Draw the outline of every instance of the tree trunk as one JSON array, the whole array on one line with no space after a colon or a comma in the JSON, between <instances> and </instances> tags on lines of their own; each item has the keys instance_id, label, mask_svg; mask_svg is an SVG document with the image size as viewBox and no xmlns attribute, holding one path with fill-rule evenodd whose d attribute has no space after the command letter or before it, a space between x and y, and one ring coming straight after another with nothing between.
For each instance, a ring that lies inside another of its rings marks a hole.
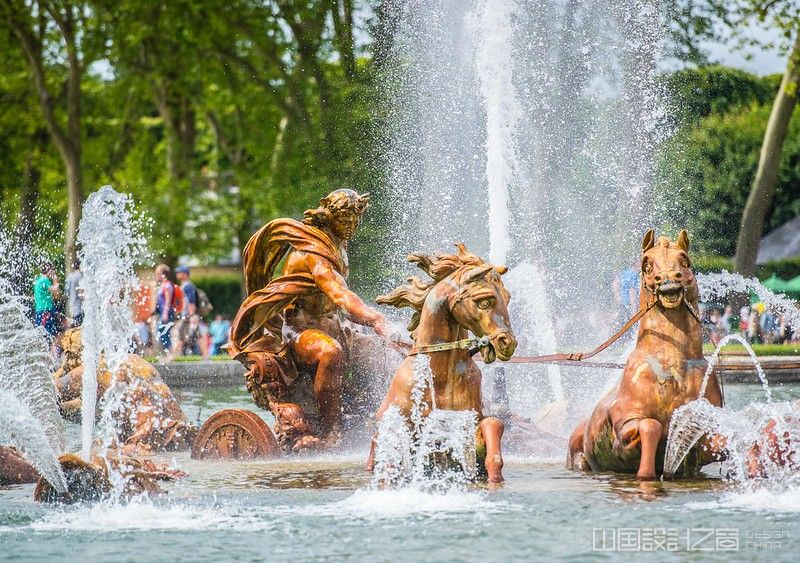
<instances>
[{"instance_id":1,"label":"tree trunk","mask_svg":"<svg viewBox=\"0 0 800 563\"><path fill-rule=\"evenodd\" d=\"M19 256L31 256L33 242L36 237L36 207L39 199L40 189L41 172L36 164L36 158L32 155L27 159L20 196L20 209L14 233L13 247L15 253ZM33 265L29 260L19 260L15 267L9 272L10 280L15 295L26 295L30 291L31 273ZM38 131L34 138L38 137Z\"/></svg>"},{"instance_id":2,"label":"tree trunk","mask_svg":"<svg viewBox=\"0 0 800 563\"><path fill-rule=\"evenodd\" d=\"M64 157L67 180L68 199L67 220L65 243L65 266L68 272L71 265L77 260L77 237L82 208L83 182L80 151L69 151Z\"/></svg>"},{"instance_id":3,"label":"tree trunk","mask_svg":"<svg viewBox=\"0 0 800 563\"><path fill-rule=\"evenodd\" d=\"M9 20L13 25L12 29L19 39L33 76L34 83L47 129L64 163L67 182L67 199L68 207L65 243L65 259L68 266L75 260L77 232L80 217L83 192L82 179L81 116L81 90L82 68L77 49L75 22L72 4L66 2L63 6L63 13L54 5L43 6L56 24L64 40L67 54L67 74L64 98L64 108L66 115L66 125L60 124L55 111L57 101L53 96L48 86L43 59L44 37L36 32L36 27L31 28L32 17L30 13L24 16L20 11L12 12Z\"/></svg>"},{"instance_id":4,"label":"tree trunk","mask_svg":"<svg viewBox=\"0 0 800 563\"><path fill-rule=\"evenodd\" d=\"M744 210L737 239L734 267L737 272L749 278L755 275L758 249L764 226L766 215L774 198L783 146L797 98L798 78L798 63L800 59L800 33L798 33L776 98L772 109L763 140L758 167Z\"/></svg>"}]
</instances>

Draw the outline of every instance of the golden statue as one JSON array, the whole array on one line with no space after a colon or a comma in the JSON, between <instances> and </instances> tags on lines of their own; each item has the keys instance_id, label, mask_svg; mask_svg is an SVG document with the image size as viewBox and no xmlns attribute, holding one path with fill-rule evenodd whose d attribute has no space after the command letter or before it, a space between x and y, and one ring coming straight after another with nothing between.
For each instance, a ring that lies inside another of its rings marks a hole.
<instances>
[{"instance_id":1,"label":"golden statue","mask_svg":"<svg viewBox=\"0 0 800 563\"><path fill-rule=\"evenodd\" d=\"M247 296L233 322L228 352L248 368L247 386L258 406L271 410L276 419L276 432L281 447L287 451L321 446L321 438L334 443L341 433L343 377L355 354L353 340L361 336L350 328L347 321L374 329L378 336L386 336L386 321L383 315L365 304L347 285L348 269L347 246L368 206L369 196L342 188L323 198L316 209L306 210L302 222L284 217L269 222L251 237L244 250L243 257ZM302 403L296 391L302 370L311 372L310 393L314 399ZM316 410L318 417L310 416Z\"/></svg>"}]
</instances>

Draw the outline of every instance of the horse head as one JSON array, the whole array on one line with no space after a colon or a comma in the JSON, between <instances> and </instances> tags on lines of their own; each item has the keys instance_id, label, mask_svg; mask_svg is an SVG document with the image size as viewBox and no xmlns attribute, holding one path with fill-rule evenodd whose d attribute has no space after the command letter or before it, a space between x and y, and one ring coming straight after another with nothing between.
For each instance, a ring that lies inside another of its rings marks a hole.
<instances>
[{"instance_id":1,"label":"horse head","mask_svg":"<svg viewBox=\"0 0 800 563\"><path fill-rule=\"evenodd\" d=\"M661 236L656 240L654 232L651 228L645 235L643 241L641 267L643 282L643 289L652 294L665 309L673 309L679 306L685 301L689 303L695 303L700 295L695 277L691 269L691 262L688 254L689 248L689 237L685 229L681 231L675 243L667 237Z\"/></svg>"},{"instance_id":2,"label":"horse head","mask_svg":"<svg viewBox=\"0 0 800 563\"><path fill-rule=\"evenodd\" d=\"M412 275L408 284L397 288L389 294L376 298L378 303L401 307L408 306L416 310L408 328L415 334L420 322L422 310L433 303L445 303L452 317L458 325L470 331L476 336L487 341L480 349L485 362L490 363L496 359L507 360L514 354L517 343L511 327L508 311L509 293L503 285L501 277L508 269L504 266L495 266L470 253L463 244L457 244L458 254L439 254L431 255L416 253L409 256L409 261L416 264L431 277L432 281L423 281Z\"/></svg>"},{"instance_id":3,"label":"horse head","mask_svg":"<svg viewBox=\"0 0 800 563\"><path fill-rule=\"evenodd\" d=\"M477 337L487 337L488 343L480 348L485 363L491 363L497 358L503 361L510 359L515 350L517 342L510 325L508 306L510 295L504 286L501 277L508 269L504 266L494 266L490 263L476 266L464 266L449 277L458 288L451 293L448 300L451 313L459 325L469 330Z\"/></svg>"}]
</instances>

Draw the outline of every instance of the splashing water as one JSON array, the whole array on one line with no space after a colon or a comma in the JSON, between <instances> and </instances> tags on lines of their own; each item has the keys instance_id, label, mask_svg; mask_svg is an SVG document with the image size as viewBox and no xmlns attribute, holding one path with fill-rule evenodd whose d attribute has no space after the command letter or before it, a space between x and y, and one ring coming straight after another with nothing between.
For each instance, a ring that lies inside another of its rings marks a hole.
<instances>
[{"instance_id":1,"label":"splashing water","mask_svg":"<svg viewBox=\"0 0 800 563\"><path fill-rule=\"evenodd\" d=\"M656 149L670 132L667 105L656 79L664 32L655 3L637 0L587 2L557 1L416 0L389 4L387 20L392 41L381 69L390 135L381 152L387 172L389 203L394 221L387 259L399 278L405 256L411 250L440 251L461 240L475 253L506 260L510 270L534 262L546 282L536 289L525 317L559 304L558 318L543 322L514 315L516 337L533 343L530 349L519 347L519 354L533 354L535 349L584 349L611 335L616 324L612 281L634 256L643 224L658 226L670 218L653 203ZM570 394L569 400L593 397L609 376L608 371L549 369L537 375L547 378L552 396ZM533 416L541 385L516 384L532 375L528 367L508 366L508 390L511 403L530 405L521 416ZM524 335L525 327L536 327L536 334Z\"/></svg>"},{"instance_id":2,"label":"splashing water","mask_svg":"<svg viewBox=\"0 0 800 563\"><path fill-rule=\"evenodd\" d=\"M753 349L744 337L738 334L730 334L721 339L710 359L704 376L699 394L699 397L704 397L710 376L716 366L722 348L731 342L736 341L743 345L754 363L755 368L764 390L766 401L771 403L772 395L767 378Z\"/></svg>"},{"instance_id":3,"label":"splashing water","mask_svg":"<svg viewBox=\"0 0 800 563\"><path fill-rule=\"evenodd\" d=\"M716 273L696 274L698 285L704 302L722 302L734 294L751 292L757 295L760 301L770 310L783 315L787 325L791 327L796 331L800 330L800 310L796 306L794 301L787 297L776 294L764 286L755 278L746 278L737 273L724 271Z\"/></svg>"},{"instance_id":4,"label":"splashing water","mask_svg":"<svg viewBox=\"0 0 800 563\"><path fill-rule=\"evenodd\" d=\"M669 476L674 475L683 460L689 452L704 435L716 432L721 410L702 397L679 407L673 412L669 428L664 464L664 475Z\"/></svg>"},{"instance_id":5,"label":"splashing water","mask_svg":"<svg viewBox=\"0 0 800 563\"><path fill-rule=\"evenodd\" d=\"M800 463L800 402L751 403L739 411L711 406L705 399L699 399L682 406L674 412L670 428L665 461L665 474L673 473L684 457L703 434L718 434L724 437L726 458L722 463L723 474L731 481L761 486L768 480L774 485L795 486L800 485L800 476L797 471ZM770 441L770 432L775 439Z\"/></svg>"},{"instance_id":6,"label":"splashing water","mask_svg":"<svg viewBox=\"0 0 800 563\"><path fill-rule=\"evenodd\" d=\"M82 285L84 292L84 321L82 327L83 352L82 359L84 369L82 379L82 457L89 462L94 434L97 386L96 376L98 368L104 367L114 374L129 352L135 328L132 317L132 289L139 285L133 267L145 248L145 240L135 227L138 223L133 211L133 203L128 195L118 193L110 186L104 186L89 197L84 205L78 235L83 276ZM111 384L108 393L115 393L116 386Z\"/></svg>"},{"instance_id":7,"label":"splashing water","mask_svg":"<svg viewBox=\"0 0 800 563\"><path fill-rule=\"evenodd\" d=\"M66 481L57 457L64 449L64 432L63 421L59 412L54 381L49 369L52 361L44 334L31 323L26 314L26 307L20 298L10 293L10 286L4 276L0 278L0 294L4 295L0 301L0 434L18 448L44 478L60 492L67 491Z\"/></svg>"},{"instance_id":8,"label":"splashing water","mask_svg":"<svg viewBox=\"0 0 800 563\"><path fill-rule=\"evenodd\" d=\"M489 224L489 260L496 264L504 264L507 260L510 244L508 228L509 216L509 186L514 180L515 171L518 167L516 153L515 132L521 116L521 110L513 81L513 52L512 43L514 0L487 1L483 0L468 17L468 26L478 32L479 40L475 57L478 77L486 114L486 170Z\"/></svg>"},{"instance_id":9,"label":"splashing water","mask_svg":"<svg viewBox=\"0 0 800 563\"><path fill-rule=\"evenodd\" d=\"M411 392L412 406L409 419L405 418L395 405L386 410L379 424L374 483L378 486L407 486L418 489L447 491L464 484L476 475L476 450L475 435L477 424L477 417L475 411L455 411L436 409L433 388L433 377L428 356L420 354L415 358L413 367L415 382ZM430 389L431 401L426 400L426 393Z\"/></svg>"}]
</instances>

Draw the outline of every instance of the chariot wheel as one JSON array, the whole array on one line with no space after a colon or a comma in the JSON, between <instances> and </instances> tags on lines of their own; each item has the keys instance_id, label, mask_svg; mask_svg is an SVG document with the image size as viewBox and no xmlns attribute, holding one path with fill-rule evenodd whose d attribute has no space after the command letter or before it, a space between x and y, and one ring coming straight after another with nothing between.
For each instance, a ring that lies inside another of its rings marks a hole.
<instances>
[{"instance_id":1,"label":"chariot wheel","mask_svg":"<svg viewBox=\"0 0 800 563\"><path fill-rule=\"evenodd\" d=\"M191 455L192 459L229 459L244 460L262 458L277 457L281 455L281 450L272 432L266 423L258 415L251 411L242 409L226 409L212 415L200 428L193 442Z\"/></svg>"}]
</instances>

